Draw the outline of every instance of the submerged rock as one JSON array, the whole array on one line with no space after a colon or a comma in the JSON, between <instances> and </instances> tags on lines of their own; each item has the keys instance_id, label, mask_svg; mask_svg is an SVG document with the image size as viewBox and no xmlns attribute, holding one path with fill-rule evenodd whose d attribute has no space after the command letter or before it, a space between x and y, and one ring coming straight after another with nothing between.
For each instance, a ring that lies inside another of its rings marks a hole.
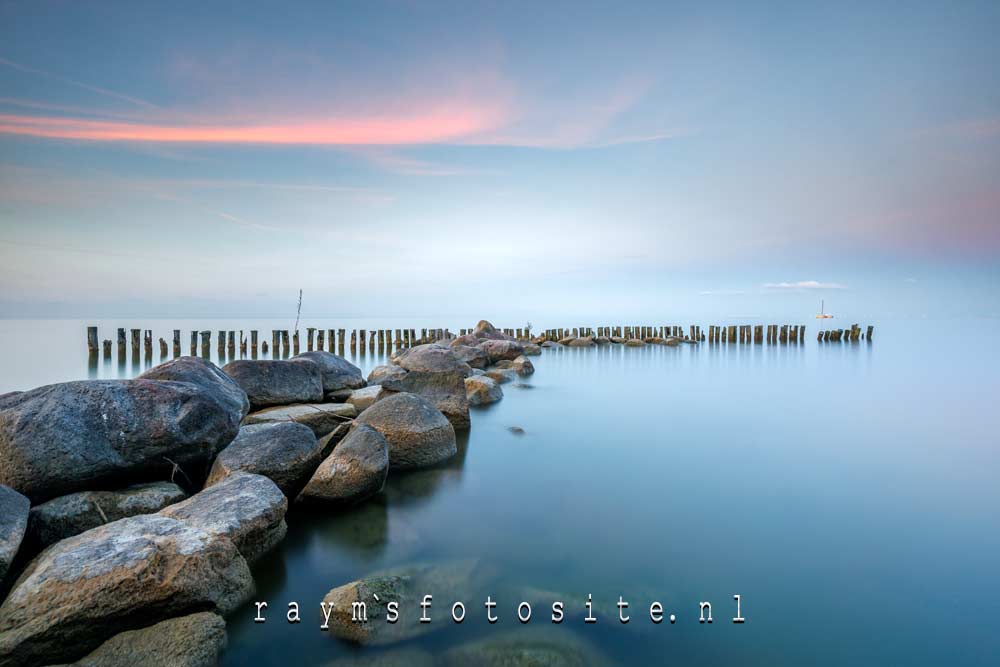
<instances>
[{"instance_id":1,"label":"submerged rock","mask_svg":"<svg viewBox=\"0 0 1000 667\"><path fill-rule=\"evenodd\" d=\"M155 513L167 506L187 498L187 494L174 483L164 481L136 485L114 491L85 491L59 497L33 507L30 512L28 534L32 547L43 548L61 540L79 534L96 527L127 517Z\"/></svg>"},{"instance_id":2,"label":"submerged rock","mask_svg":"<svg viewBox=\"0 0 1000 667\"><path fill-rule=\"evenodd\" d=\"M384 392L406 392L419 395L427 400L442 412L456 430L468 430L471 424L464 380L466 376L460 371L429 372L425 371L410 371L405 374L387 378L383 381L381 386Z\"/></svg>"},{"instance_id":3,"label":"submerged rock","mask_svg":"<svg viewBox=\"0 0 1000 667\"><path fill-rule=\"evenodd\" d=\"M294 497L322 460L322 448L312 430L304 425L292 421L244 426L231 444L219 454L205 483L206 487L216 484L238 471L262 475L273 481L287 497Z\"/></svg>"},{"instance_id":4,"label":"submerged rock","mask_svg":"<svg viewBox=\"0 0 1000 667\"><path fill-rule=\"evenodd\" d=\"M42 552L25 570L0 608L0 667L55 663L80 658L116 634L155 623L163 619L205 610L228 613L236 609L253 594L253 581L245 561L230 540L220 538L187 522L156 514L125 518L59 542Z\"/></svg>"},{"instance_id":5,"label":"submerged rock","mask_svg":"<svg viewBox=\"0 0 1000 667\"><path fill-rule=\"evenodd\" d=\"M376 384L359 389L353 391L346 401L349 404L353 405L358 413L362 412L369 407L380 398L388 394L382 390L381 384Z\"/></svg>"},{"instance_id":6,"label":"submerged rock","mask_svg":"<svg viewBox=\"0 0 1000 667\"><path fill-rule=\"evenodd\" d=\"M324 398L323 377L321 367L310 360L301 359L296 361L286 360L236 360L225 365L221 370L235 380L246 393L253 409L277 405L319 402Z\"/></svg>"},{"instance_id":7,"label":"submerged rock","mask_svg":"<svg viewBox=\"0 0 1000 667\"><path fill-rule=\"evenodd\" d=\"M357 424L315 471L298 498L298 502L314 504L347 505L354 504L381 491L388 473L389 461L389 446L385 438L373 428L364 424Z\"/></svg>"},{"instance_id":8,"label":"submerged rock","mask_svg":"<svg viewBox=\"0 0 1000 667\"><path fill-rule=\"evenodd\" d=\"M558 343L562 345L568 345L572 343L578 337L570 335L558 340Z\"/></svg>"},{"instance_id":9,"label":"submerged rock","mask_svg":"<svg viewBox=\"0 0 1000 667\"><path fill-rule=\"evenodd\" d=\"M371 426L382 434L388 442L390 467L394 469L420 468L437 464L450 458L458 452L454 428L441 412L422 397L409 393L398 393L377 402L358 416L357 422Z\"/></svg>"},{"instance_id":10,"label":"submerged rock","mask_svg":"<svg viewBox=\"0 0 1000 667\"><path fill-rule=\"evenodd\" d=\"M499 384L491 378L484 376L475 376L464 379L467 400L470 405L482 405L497 402L503 398L503 391Z\"/></svg>"},{"instance_id":11,"label":"submerged rock","mask_svg":"<svg viewBox=\"0 0 1000 667\"><path fill-rule=\"evenodd\" d=\"M369 386L379 384L387 377L398 375L406 374L406 369L403 368L394 364L389 365L381 365L374 368L369 374L367 381Z\"/></svg>"},{"instance_id":12,"label":"submerged rock","mask_svg":"<svg viewBox=\"0 0 1000 667\"><path fill-rule=\"evenodd\" d=\"M474 593L483 573L477 561L469 560L407 566L379 572L333 589L324 597L323 604L332 606L329 622L329 631L332 636L363 645L385 645L411 639L448 626L444 623L419 623L419 613L406 613L402 610L419 609L419 603L425 594L432 594L437 600L461 600ZM356 602L365 602L368 623L352 623L352 604ZM400 615L397 623L386 623L387 604L391 601L399 602Z\"/></svg>"},{"instance_id":13,"label":"submerged rock","mask_svg":"<svg viewBox=\"0 0 1000 667\"><path fill-rule=\"evenodd\" d=\"M541 346L536 343L533 342L529 343L524 343L523 346L524 349L523 354L529 356L537 356L541 354Z\"/></svg>"},{"instance_id":14,"label":"submerged rock","mask_svg":"<svg viewBox=\"0 0 1000 667\"><path fill-rule=\"evenodd\" d=\"M540 347L545 348L553 348L562 347L562 344L558 342L550 340L546 340L540 344Z\"/></svg>"},{"instance_id":15,"label":"submerged rock","mask_svg":"<svg viewBox=\"0 0 1000 667\"><path fill-rule=\"evenodd\" d=\"M593 341L598 345L607 345L611 343L610 337L602 336L597 336Z\"/></svg>"},{"instance_id":16,"label":"submerged rock","mask_svg":"<svg viewBox=\"0 0 1000 667\"><path fill-rule=\"evenodd\" d=\"M307 403L268 408L248 414L243 425L250 425L291 422L301 424L310 428L318 439L335 430L341 424L354 418L358 411L351 403Z\"/></svg>"},{"instance_id":17,"label":"submerged rock","mask_svg":"<svg viewBox=\"0 0 1000 667\"><path fill-rule=\"evenodd\" d=\"M285 536L287 529L284 519L287 508L287 500L279 488L268 477L242 472L236 472L218 483L205 489L186 500L161 510L159 515L181 520L212 535L225 537L232 541L246 560L252 562L278 544Z\"/></svg>"},{"instance_id":18,"label":"submerged rock","mask_svg":"<svg viewBox=\"0 0 1000 667\"><path fill-rule=\"evenodd\" d=\"M623 337L619 336L612 336L608 338L612 343L619 344L623 344L628 340Z\"/></svg>"},{"instance_id":19,"label":"submerged rock","mask_svg":"<svg viewBox=\"0 0 1000 667\"><path fill-rule=\"evenodd\" d=\"M460 645L446 651L442 662L449 667L463 667L470 664L479 667L573 667L608 666L613 664L592 645L572 630L556 626L552 627L529 627L513 630ZM533 610L533 614L546 610Z\"/></svg>"},{"instance_id":20,"label":"submerged rock","mask_svg":"<svg viewBox=\"0 0 1000 667\"><path fill-rule=\"evenodd\" d=\"M145 480L169 478L177 464L193 478L203 476L215 455L236 436L244 404L224 380L215 380L208 369L203 373L193 364L173 364L173 369L183 368L199 378L193 381L161 380L154 379L78 381L51 385L0 397L0 483L10 486L36 502L78 491L122 486Z\"/></svg>"},{"instance_id":21,"label":"submerged rock","mask_svg":"<svg viewBox=\"0 0 1000 667\"><path fill-rule=\"evenodd\" d=\"M212 612L200 612L163 621L142 629L125 631L114 636L89 654L67 667L121 667L141 665L145 667L214 667L227 644L226 623L222 617Z\"/></svg>"},{"instance_id":22,"label":"submerged rock","mask_svg":"<svg viewBox=\"0 0 1000 667\"><path fill-rule=\"evenodd\" d=\"M502 370L512 370L519 375L523 376L533 374L534 370L533 364L526 357L522 355L511 361L498 361L495 367Z\"/></svg>"},{"instance_id":23,"label":"submerged rock","mask_svg":"<svg viewBox=\"0 0 1000 667\"><path fill-rule=\"evenodd\" d=\"M460 372L463 378L471 375L471 367L454 353L448 345L432 343L405 349L395 355L392 362L408 371L447 372ZM381 384L385 384L384 378Z\"/></svg>"},{"instance_id":24,"label":"submerged rock","mask_svg":"<svg viewBox=\"0 0 1000 667\"><path fill-rule=\"evenodd\" d=\"M352 364L342 357L333 353L325 351L310 351L295 356L291 361L310 361L318 365L321 371L323 391L328 398L332 395L343 390L353 390L365 386L366 382L360 369Z\"/></svg>"},{"instance_id":25,"label":"submerged rock","mask_svg":"<svg viewBox=\"0 0 1000 667\"><path fill-rule=\"evenodd\" d=\"M647 344L643 341L638 339L627 339L624 344L629 347L643 347Z\"/></svg>"},{"instance_id":26,"label":"submerged rock","mask_svg":"<svg viewBox=\"0 0 1000 667\"><path fill-rule=\"evenodd\" d=\"M6 486L0 485L0 585L8 572L20 547L28 525L30 502L28 498Z\"/></svg>"},{"instance_id":27,"label":"submerged rock","mask_svg":"<svg viewBox=\"0 0 1000 667\"><path fill-rule=\"evenodd\" d=\"M574 347L589 347L594 345L594 341L593 337L587 336L583 337L575 338L568 343L569 346Z\"/></svg>"},{"instance_id":28,"label":"submerged rock","mask_svg":"<svg viewBox=\"0 0 1000 667\"><path fill-rule=\"evenodd\" d=\"M485 376L493 380L499 384L510 382L516 380L518 376L514 370L510 369L505 369L495 368L487 371L486 372Z\"/></svg>"}]
</instances>

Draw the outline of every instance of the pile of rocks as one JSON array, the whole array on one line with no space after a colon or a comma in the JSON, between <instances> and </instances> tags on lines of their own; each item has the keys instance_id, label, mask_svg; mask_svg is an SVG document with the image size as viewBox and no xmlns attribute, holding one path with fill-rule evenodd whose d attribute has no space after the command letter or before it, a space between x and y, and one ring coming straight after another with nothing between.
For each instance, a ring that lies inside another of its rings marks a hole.
<instances>
[{"instance_id":1,"label":"pile of rocks","mask_svg":"<svg viewBox=\"0 0 1000 667\"><path fill-rule=\"evenodd\" d=\"M226 643L224 615L245 603L255 591L249 565L284 539L289 506L318 505L335 508L358 503L380 492L390 472L438 465L457 454L456 431L470 428L470 406L495 402L504 396L499 383L535 371L526 355L541 353L538 344L514 341L483 320L468 336L403 350L365 379L359 369L332 352L308 352L287 360L239 360L220 368L198 357L180 357L129 380L68 382L0 396L0 653L0 667L76 661L86 664L212 664Z\"/></svg>"}]
</instances>

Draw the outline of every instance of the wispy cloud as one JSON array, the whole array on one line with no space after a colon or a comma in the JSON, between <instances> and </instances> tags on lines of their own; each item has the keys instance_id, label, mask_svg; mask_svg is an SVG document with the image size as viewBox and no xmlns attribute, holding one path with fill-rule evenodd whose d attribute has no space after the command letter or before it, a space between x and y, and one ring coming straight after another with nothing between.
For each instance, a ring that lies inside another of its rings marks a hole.
<instances>
[{"instance_id":1,"label":"wispy cloud","mask_svg":"<svg viewBox=\"0 0 1000 667\"><path fill-rule=\"evenodd\" d=\"M56 81L104 96L145 108L156 109L156 105L144 100L112 90L65 77L6 59L0 57L0 65L30 74Z\"/></svg>"},{"instance_id":2,"label":"wispy cloud","mask_svg":"<svg viewBox=\"0 0 1000 667\"><path fill-rule=\"evenodd\" d=\"M765 283L761 286L766 290L781 291L831 290L838 290L847 289L847 286L839 283L827 282L822 282L814 280L804 280L806 281L788 282Z\"/></svg>"}]
</instances>

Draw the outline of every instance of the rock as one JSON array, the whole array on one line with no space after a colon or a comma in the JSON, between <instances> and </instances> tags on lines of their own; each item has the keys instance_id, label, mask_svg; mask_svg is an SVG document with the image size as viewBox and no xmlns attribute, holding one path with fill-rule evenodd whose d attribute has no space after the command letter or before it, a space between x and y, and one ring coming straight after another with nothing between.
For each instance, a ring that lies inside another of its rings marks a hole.
<instances>
[{"instance_id":1,"label":"rock","mask_svg":"<svg viewBox=\"0 0 1000 667\"><path fill-rule=\"evenodd\" d=\"M114 636L85 657L73 663L72 667L121 667L139 665L146 667L214 667L227 644L226 625L222 617L212 612L200 612L163 621L142 629L125 631Z\"/></svg>"},{"instance_id":2,"label":"rock","mask_svg":"<svg viewBox=\"0 0 1000 667\"><path fill-rule=\"evenodd\" d=\"M671 336L664 339L663 344L670 346L679 346L684 340L678 337Z\"/></svg>"},{"instance_id":3,"label":"rock","mask_svg":"<svg viewBox=\"0 0 1000 667\"><path fill-rule=\"evenodd\" d=\"M419 603L425 594L432 594L435 600L460 600L468 598L482 573L476 560L406 566L376 573L333 589L324 598L322 602L333 607L329 620L329 631L332 636L363 645L385 645L411 639L452 624L438 623L419 623L419 614L403 613L403 610L419 609ZM366 602L367 623L352 623L352 602ZM391 601L399 601L399 622L391 624L385 621L387 604Z\"/></svg>"},{"instance_id":4,"label":"rock","mask_svg":"<svg viewBox=\"0 0 1000 667\"><path fill-rule=\"evenodd\" d=\"M507 430L514 435L520 436L525 435L525 431L522 427L516 426L510 426Z\"/></svg>"},{"instance_id":5,"label":"rock","mask_svg":"<svg viewBox=\"0 0 1000 667\"><path fill-rule=\"evenodd\" d=\"M494 380L485 376L475 376L464 379L467 400L470 405L483 405L497 402L503 398L503 391L499 384Z\"/></svg>"},{"instance_id":6,"label":"rock","mask_svg":"<svg viewBox=\"0 0 1000 667\"><path fill-rule=\"evenodd\" d=\"M512 370L519 375L523 376L533 374L534 370L533 364L523 355L511 361L506 360L498 362L495 367L502 370Z\"/></svg>"},{"instance_id":7,"label":"rock","mask_svg":"<svg viewBox=\"0 0 1000 667\"><path fill-rule=\"evenodd\" d=\"M187 498L187 494L174 483L164 481L136 485L114 491L85 491L62 496L33 507L30 512L28 534L32 547L39 549L102 525L127 517L155 513L167 506Z\"/></svg>"},{"instance_id":8,"label":"rock","mask_svg":"<svg viewBox=\"0 0 1000 667\"><path fill-rule=\"evenodd\" d=\"M336 446L349 432L354 425L354 420L340 424L333 432L319 439L319 443L321 451L321 461L330 455Z\"/></svg>"},{"instance_id":9,"label":"rock","mask_svg":"<svg viewBox=\"0 0 1000 667\"><path fill-rule=\"evenodd\" d=\"M612 336L608 339L613 343L618 344L623 344L627 341L624 337L618 336Z\"/></svg>"},{"instance_id":10,"label":"rock","mask_svg":"<svg viewBox=\"0 0 1000 667\"><path fill-rule=\"evenodd\" d=\"M358 423L316 470L298 497L298 502L337 505L350 505L365 499L381 491L388 473L389 461L389 446L385 438L372 427Z\"/></svg>"},{"instance_id":11,"label":"rock","mask_svg":"<svg viewBox=\"0 0 1000 667\"><path fill-rule=\"evenodd\" d=\"M381 384L381 383L386 377L405 374L407 370L394 364L390 365L381 365L374 368L369 374L367 381L369 385Z\"/></svg>"},{"instance_id":12,"label":"rock","mask_svg":"<svg viewBox=\"0 0 1000 667\"><path fill-rule=\"evenodd\" d=\"M473 369L482 369L489 365L489 358L486 352L480 347L464 345L452 345L450 348L453 354L462 361L466 363Z\"/></svg>"},{"instance_id":13,"label":"rock","mask_svg":"<svg viewBox=\"0 0 1000 667\"><path fill-rule=\"evenodd\" d=\"M208 533L230 539L248 562L252 562L279 543L285 536L287 529L284 519L287 508L287 500L277 485L265 476L237 471L216 484L205 489L186 500L161 510L159 515L180 520Z\"/></svg>"},{"instance_id":14,"label":"rock","mask_svg":"<svg viewBox=\"0 0 1000 667\"><path fill-rule=\"evenodd\" d=\"M558 343L562 345L569 345L572 341L576 340L576 336L569 335L559 340Z\"/></svg>"},{"instance_id":15,"label":"rock","mask_svg":"<svg viewBox=\"0 0 1000 667\"><path fill-rule=\"evenodd\" d=\"M225 365L222 370L239 384L246 393L253 409L277 405L318 402L324 399L324 391L322 371L319 365L308 360L301 359L297 361L285 360L236 360Z\"/></svg>"},{"instance_id":16,"label":"rock","mask_svg":"<svg viewBox=\"0 0 1000 667\"><path fill-rule=\"evenodd\" d=\"M334 430L342 423L354 418L358 411L351 403L308 403L269 408L248 414L243 425L250 425L287 422L298 423L310 428L317 438L321 438Z\"/></svg>"},{"instance_id":17,"label":"rock","mask_svg":"<svg viewBox=\"0 0 1000 667\"><path fill-rule=\"evenodd\" d=\"M647 344L643 341L638 339L627 339L624 344L630 347L643 347Z\"/></svg>"},{"instance_id":18,"label":"rock","mask_svg":"<svg viewBox=\"0 0 1000 667\"><path fill-rule=\"evenodd\" d=\"M328 397L343 390L354 390L365 386L366 382L360 369L349 362L342 357L333 353L325 351L311 351L294 356L291 361L295 362L301 360L310 361L318 365L321 371L324 395Z\"/></svg>"},{"instance_id":19,"label":"rock","mask_svg":"<svg viewBox=\"0 0 1000 667\"><path fill-rule=\"evenodd\" d=\"M173 473L175 463L194 479L203 476L217 453L236 436L242 416L242 401L236 401L232 393L222 388L206 389L207 378L196 381L169 381L149 379L80 381L49 385L28 391L0 396L0 483L10 486L37 502L82 490L121 487L141 481L167 478Z\"/></svg>"},{"instance_id":20,"label":"rock","mask_svg":"<svg viewBox=\"0 0 1000 667\"><path fill-rule=\"evenodd\" d=\"M524 349L523 345L515 341L509 340L487 340L480 343L480 348L484 350L488 356L491 364L501 360L512 360L519 356L523 353Z\"/></svg>"},{"instance_id":21,"label":"rock","mask_svg":"<svg viewBox=\"0 0 1000 667\"><path fill-rule=\"evenodd\" d=\"M373 427L385 437L388 443L390 467L396 469L418 468L434 465L450 458L458 452L454 428L444 415L426 400L412 393L399 393L381 400L360 414L356 421Z\"/></svg>"},{"instance_id":22,"label":"rock","mask_svg":"<svg viewBox=\"0 0 1000 667\"><path fill-rule=\"evenodd\" d=\"M239 414L241 420L248 413L250 405L246 393L236 382L210 361L194 356L182 356L150 369L138 376L143 379L167 381L189 382L215 395L220 404L225 405L232 414Z\"/></svg>"},{"instance_id":23,"label":"rock","mask_svg":"<svg viewBox=\"0 0 1000 667\"><path fill-rule=\"evenodd\" d=\"M275 483L287 497L293 498L322 460L322 448L312 430L303 424L291 422L279 422L244 426L231 444L218 455L205 484L206 488L216 484L238 471L262 475Z\"/></svg>"},{"instance_id":24,"label":"rock","mask_svg":"<svg viewBox=\"0 0 1000 667\"><path fill-rule=\"evenodd\" d=\"M417 371L410 371L406 374L384 379L381 386L384 392L405 392L420 395L441 411L456 430L468 430L471 424L464 380L467 377L458 371L435 372Z\"/></svg>"},{"instance_id":25,"label":"rock","mask_svg":"<svg viewBox=\"0 0 1000 667\"><path fill-rule=\"evenodd\" d=\"M594 345L594 341L593 337L588 336L576 338L569 342L568 345L574 347L589 347Z\"/></svg>"},{"instance_id":26,"label":"rock","mask_svg":"<svg viewBox=\"0 0 1000 667\"><path fill-rule=\"evenodd\" d=\"M524 343L523 346L524 349L523 354L529 356L537 356L541 354L541 346L533 342L529 343Z\"/></svg>"},{"instance_id":27,"label":"rock","mask_svg":"<svg viewBox=\"0 0 1000 667\"><path fill-rule=\"evenodd\" d=\"M28 498L6 486L0 485L0 585L8 572L20 547L28 525L30 502Z\"/></svg>"},{"instance_id":28,"label":"rock","mask_svg":"<svg viewBox=\"0 0 1000 667\"><path fill-rule=\"evenodd\" d=\"M511 369L491 369L486 372L485 376L493 380L499 384L501 384L513 381L517 379L517 373Z\"/></svg>"},{"instance_id":29,"label":"rock","mask_svg":"<svg viewBox=\"0 0 1000 667\"><path fill-rule=\"evenodd\" d=\"M599 336L594 338L594 342L598 345L607 345L611 343L611 341L608 337L604 336Z\"/></svg>"},{"instance_id":30,"label":"rock","mask_svg":"<svg viewBox=\"0 0 1000 667\"><path fill-rule=\"evenodd\" d=\"M441 372L457 371L461 373L463 378L471 375L471 367L452 352L449 346L436 343L431 343L417 346L403 350L393 357L393 362L408 371L418 371ZM381 383L385 384L385 378Z\"/></svg>"},{"instance_id":31,"label":"rock","mask_svg":"<svg viewBox=\"0 0 1000 667\"><path fill-rule=\"evenodd\" d=\"M246 563L230 540L221 539L187 522L156 514L129 517L88 531L52 545L29 564L0 608L0 667L52 663L80 658L120 632L150 625L163 619L209 609L224 614L234 611L253 594L253 581Z\"/></svg>"},{"instance_id":32,"label":"rock","mask_svg":"<svg viewBox=\"0 0 1000 667\"><path fill-rule=\"evenodd\" d=\"M362 412L369 407L380 398L388 394L383 391L380 384L375 384L367 387L354 390L347 399L347 403L354 406L357 413ZM405 371L401 374L405 375Z\"/></svg>"},{"instance_id":33,"label":"rock","mask_svg":"<svg viewBox=\"0 0 1000 667\"><path fill-rule=\"evenodd\" d=\"M473 334L481 334L488 335L501 333L488 321L484 320L480 320L473 329Z\"/></svg>"},{"instance_id":34,"label":"rock","mask_svg":"<svg viewBox=\"0 0 1000 667\"><path fill-rule=\"evenodd\" d=\"M574 667L607 666L613 664L592 645L576 633L554 628L536 626L520 628L457 646L446 651L443 656L443 664L449 667L464 667L471 664L480 667ZM532 623L536 622L534 616L548 610L532 608Z\"/></svg>"},{"instance_id":35,"label":"rock","mask_svg":"<svg viewBox=\"0 0 1000 667\"><path fill-rule=\"evenodd\" d=\"M562 344L555 341L547 340L539 345L543 348L549 348L562 347Z\"/></svg>"}]
</instances>

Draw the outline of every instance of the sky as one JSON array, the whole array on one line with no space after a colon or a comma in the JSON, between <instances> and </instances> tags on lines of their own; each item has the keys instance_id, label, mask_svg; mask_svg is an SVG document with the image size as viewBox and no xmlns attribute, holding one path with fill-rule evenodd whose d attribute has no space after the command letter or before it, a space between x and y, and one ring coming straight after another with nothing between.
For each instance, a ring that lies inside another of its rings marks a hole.
<instances>
[{"instance_id":1,"label":"sky","mask_svg":"<svg viewBox=\"0 0 1000 667\"><path fill-rule=\"evenodd\" d=\"M1000 4L995 2L815 3L408 2L236 3L0 2L0 317L277 317L293 312L301 288L304 314L313 317L482 314L547 322L560 318L812 315L819 307L869 317L1000 315Z\"/></svg>"}]
</instances>

